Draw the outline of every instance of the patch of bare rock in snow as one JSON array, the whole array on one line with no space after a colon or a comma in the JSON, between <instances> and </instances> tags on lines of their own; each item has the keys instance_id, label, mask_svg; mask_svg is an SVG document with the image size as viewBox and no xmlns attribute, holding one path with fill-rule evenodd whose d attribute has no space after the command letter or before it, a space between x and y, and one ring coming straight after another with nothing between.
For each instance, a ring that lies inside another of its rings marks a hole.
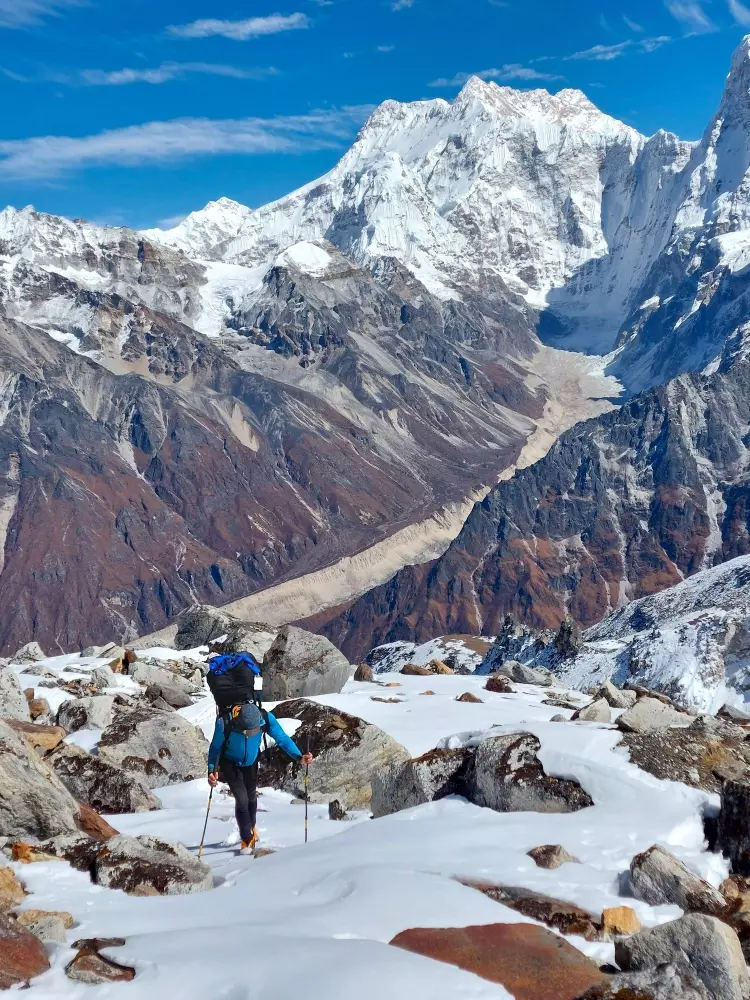
<instances>
[{"instance_id":1,"label":"patch of bare rock in snow","mask_svg":"<svg viewBox=\"0 0 750 1000\"><path fill-rule=\"evenodd\" d=\"M245 996L247 983L279 1000L297 998L301 982L309 995L348 999L356 977L358 998L373 1000L387 993L412 1000L624 1000L747 1000L750 913L750 755L746 720L684 711L659 692L607 682L585 695L546 667L507 658L488 676L476 670L476 639L447 636L420 652L388 651L390 669L337 673L340 654L326 640L298 628L273 631L201 605L181 617L178 646L200 637L198 646L134 651L110 645L50 659L37 649L0 667L0 977L0 989L28 983L42 997L78 995L111 983L134 1000ZM305 845L304 771L272 745L261 755L260 848L253 857L238 856L233 803L220 786L208 815L204 854L196 857L206 814L205 754L216 711L203 683L208 655L254 643L269 678L284 673L287 692L315 684L325 692L267 704L290 734L316 757L309 770L309 842ZM47 704L47 713L19 719L21 701ZM470 657L464 674L437 658ZM558 652L575 649L575 635L556 636Z\"/></svg>"}]
</instances>

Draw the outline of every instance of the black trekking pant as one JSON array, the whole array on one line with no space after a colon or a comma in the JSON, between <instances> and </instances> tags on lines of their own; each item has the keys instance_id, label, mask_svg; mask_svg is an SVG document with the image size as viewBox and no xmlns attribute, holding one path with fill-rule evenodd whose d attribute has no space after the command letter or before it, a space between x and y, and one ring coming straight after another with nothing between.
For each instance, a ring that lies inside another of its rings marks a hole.
<instances>
[{"instance_id":1,"label":"black trekking pant","mask_svg":"<svg viewBox=\"0 0 750 1000\"><path fill-rule=\"evenodd\" d=\"M220 763L220 771L223 779L228 785L235 799L235 814L239 829L241 840L247 842L251 840L257 817L257 796L258 762L244 767L226 759L222 759Z\"/></svg>"}]
</instances>

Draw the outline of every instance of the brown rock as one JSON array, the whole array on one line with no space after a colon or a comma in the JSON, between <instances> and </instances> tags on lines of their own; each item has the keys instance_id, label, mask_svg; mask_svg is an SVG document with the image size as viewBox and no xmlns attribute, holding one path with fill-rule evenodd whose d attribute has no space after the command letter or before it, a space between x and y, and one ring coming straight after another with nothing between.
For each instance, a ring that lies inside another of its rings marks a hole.
<instances>
[{"instance_id":1,"label":"brown rock","mask_svg":"<svg viewBox=\"0 0 750 1000\"><path fill-rule=\"evenodd\" d=\"M430 667L421 666L413 664L407 664L401 669L400 673L409 676L431 676L434 672L428 668Z\"/></svg>"},{"instance_id":2,"label":"brown rock","mask_svg":"<svg viewBox=\"0 0 750 1000\"><path fill-rule=\"evenodd\" d=\"M37 938L16 921L5 915L0 915L0 991L22 984L27 984L32 978L41 974L49 969L49 962L43 945Z\"/></svg>"},{"instance_id":3,"label":"brown rock","mask_svg":"<svg viewBox=\"0 0 750 1000\"><path fill-rule=\"evenodd\" d=\"M389 682L385 684L385 687L392 688L404 686L399 682Z\"/></svg>"},{"instance_id":4,"label":"brown rock","mask_svg":"<svg viewBox=\"0 0 750 1000\"><path fill-rule=\"evenodd\" d=\"M14 908L25 898L26 892L23 886L18 880L11 867L0 867L0 913L5 913Z\"/></svg>"},{"instance_id":5,"label":"brown rock","mask_svg":"<svg viewBox=\"0 0 750 1000\"><path fill-rule=\"evenodd\" d=\"M513 694L515 691L509 679L503 675L498 674L494 674L489 676L485 686L485 690L495 693Z\"/></svg>"},{"instance_id":6,"label":"brown rock","mask_svg":"<svg viewBox=\"0 0 750 1000\"><path fill-rule=\"evenodd\" d=\"M605 909L602 913L601 921L602 935L605 939L609 940L615 937L630 935L641 931L641 923L635 911L630 906L619 906Z\"/></svg>"},{"instance_id":7,"label":"brown rock","mask_svg":"<svg viewBox=\"0 0 750 1000\"><path fill-rule=\"evenodd\" d=\"M372 668L366 664L360 664L356 670L353 679L359 682L373 682L374 676Z\"/></svg>"},{"instance_id":8,"label":"brown rock","mask_svg":"<svg viewBox=\"0 0 750 1000\"><path fill-rule=\"evenodd\" d=\"M590 912L573 904L544 895L522 887L497 885L460 880L465 885L481 892L486 896L530 918L545 924L563 934L579 935L590 941L598 940L601 935L601 928L597 920Z\"/></svg>"},{"instance_id":9,"label":"brown rock","mask_svg":"<svg viewBox=\"0 0 750 1000\"><path fill-rule=\"evenodd\" d=\"M59 726L37 725L37 724L12 720L4 720L8 726L20 733L36 748L47 750L53 749L64 739L67 734L65 729Z\"/></svg>"},{"instance_id":10,"label":"brown rock","mask_svg":"<svg viewBox=\"0 0 750 1000\"><path fill-rule=\"evenodd\" d=\"M274 854L277 852L273 849L269 848L262 848L258 847L253 850L253 858L261 858L269 856Z\"/></svg>"},{"instance_id":11,"label":"brown rock","mask_svg":"<svg viewBox=\"0 0 750 1000\"><path fill-rule=\"evenodd\" d=\"M31 703L34 699L35 695L35 690L32 686L32 688L28 688L23 690L24 697L26 698L27 703Z\"/></svg>"},{"instance_id":12,"label":"brown rock","mask_svg":"<svg viewBox=\"0 0 750 1000\"><path fill-rule=\"evenodd\" d=\"M126 943L123 939L91 939L76 942L74 946L79 948L78 952L65 969L66 975L72 980L90 984L103 984L115 982L125 982L133 980L135 976L135 970L130 967L121 965L99 953L100 948L120 947Z\"/></svg>"},{"instance_id":13,"label":"brown rock","mask_svg":"<svg viewBox=\"0 0 750 1000\"><path fill-rule=\"evenodd\" d=\"M90 837L97 841L105 841L114 836L118 835L118 831L113 827L91 807L84 804L80 804L79 823L79 828Z\"/></svg>"},{"instance_id":14,"label":"brown rock","mask_svg":"<svg viewBox=\"0 0 750 1000\"><path fill-rule=\"evenodd\" d=\"M33 721L42 717L46 718L52 716L51 708L48 701L42 698L34 698L29 703L29 712Z\"/></svg>"},{"instance_id":15,"label":"brown rock","mask_svg":"<svg viewBox=\"0 0 750 1000\"><path fill-rule=\"evenodd\" d=\"M577 858L571 855L560 845L544 845L535 848L527 852L527 853L535 862L538 867L550 870L558 869L562 864L569 863L579 863Z\"/></svg>"},{"instance_id":16,"label":"brown rock","mask_svg":"<svg viewBox=\"0 0 750 1000\"><path fill-rule=\"evenodd\" d=\"M558 936L543 928L530 924L495 924L461 928L415 928L401 932L390 943L405 950L454 965L491 982L501 984L517 1000L574 1000L591 987L606 982L606 978L589 959Z\"/></svg>"},{"instance_id":17,"label":"brown rock","mask_svg":"<svg viewBox=\"0 0 750 1000\"><path fill-rule=\"evenodd\" d=\"M11 856L13 861L19 862L25 864L59 860L63 860L55 855L43 849L22 841L16 841L11 846Z\"/></svg>"},{"instance_id":18,"label":"brown rock","mask_svg":"<svg viewBox=\"0 0 750 1000\"><path fill-rule=\"evenodd\" d=\"M638 733L625 733L620 744L628 749L631 762L659 779L680 782L710 792L721 792L724 774L730 769L737 769L750 779L750 747L744 743L744 739L718 738L697 720L692 726Z\"/></svg>"},{"instance_id":19,"label":"brown rock","mask_svg":"<svg viewBox=\"0 0 750 1000\"><path fill-rule=\"evenodd\" d=\"M438 659L432 659L428 665L431 672L440 675L452 675L456 672L444 662Z\"/></svg>"},{"instance_id":20,"label":"brown rock","mask_svg":"<svg viewBox=\"0 0 750 1000\"><path fill-rule=\"evenodd\" d=\"M426 696L434 696L435 692L431 690L427 690L423 692L421 692L421 695Z\"/></svg>"},{"instance_id":21,"label":"brown rock","mask_svg":"<svg viewBox=\"0 0 750 1000\"><path fill-rule=\"evenodd\" d=\"M328 805L328 812L329 820L334 821L342 821L348 819L346 810L338 800L332 800Z\"/></svg>"},{"instance_id":22,"label":"brown rock","mask_svg":"<svg viewBox=\"0 0 750 1000\"><path fill-rule=\"evenodd\" d=\"M455 700L459 702L468 703L482 703L482 699L470 692L466 692L458 697L457 696Z\"/></svg>"},{"instance_id":23,"label":"brown rock","mask_svg":"<svg viewBox=\"0 0 750 1000\"><path fill-rule=\"evenodd\" d=\"M391 704L401 704L403 700L399 698L384 698L376 696L371 696L371 701L380 703Z\"/></svg>"}]
</instances>

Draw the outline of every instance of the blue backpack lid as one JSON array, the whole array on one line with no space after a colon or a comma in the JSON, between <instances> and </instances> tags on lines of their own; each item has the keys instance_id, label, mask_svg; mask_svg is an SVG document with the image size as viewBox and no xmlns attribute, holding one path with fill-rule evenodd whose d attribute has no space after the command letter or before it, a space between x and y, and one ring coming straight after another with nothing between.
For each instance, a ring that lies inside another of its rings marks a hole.
<instances>
[{"instance_id":1,"label":"blue backpack lid","mask_svg":"<svg viewBox=\"0 0 750 1000\"><path fill-rule=\"evenodd\" d=\"M213 657L209 661L209 671L218 677L237 667L244 664L250 668L256 676L260 676L261 672L261 668L252 654L247 652L232 654L219 654Z\"/></svg>"}]
</instances>

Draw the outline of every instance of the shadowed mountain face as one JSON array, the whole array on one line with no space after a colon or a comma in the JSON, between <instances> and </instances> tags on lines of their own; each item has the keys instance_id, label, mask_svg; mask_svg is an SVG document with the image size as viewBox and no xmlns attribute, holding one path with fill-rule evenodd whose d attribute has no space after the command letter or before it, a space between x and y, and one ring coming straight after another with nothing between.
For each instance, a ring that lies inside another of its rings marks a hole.
<instances>
[{"instance_id":1,"label":"shadowed mountain face","mask_svg":"<svg viewBox=\"0 0 750 1000\"><path fill-rule=\"evenodd\" d=\"M507 613L533 626L555 628L569 615L585 627L599 621L610 611L638 597L655 593L705 568L750 551L750 344L729 348L718 370L711 376L685 375L635 398L620 409L580 424L563 435L541 461L494 488L483 502L476 505L457 539L437 562L407 568L336 615L323 617L313 623L355 660L377 644L403 639L422 641L446 633L495 634Z\"/></svg>"}]
</instances>

